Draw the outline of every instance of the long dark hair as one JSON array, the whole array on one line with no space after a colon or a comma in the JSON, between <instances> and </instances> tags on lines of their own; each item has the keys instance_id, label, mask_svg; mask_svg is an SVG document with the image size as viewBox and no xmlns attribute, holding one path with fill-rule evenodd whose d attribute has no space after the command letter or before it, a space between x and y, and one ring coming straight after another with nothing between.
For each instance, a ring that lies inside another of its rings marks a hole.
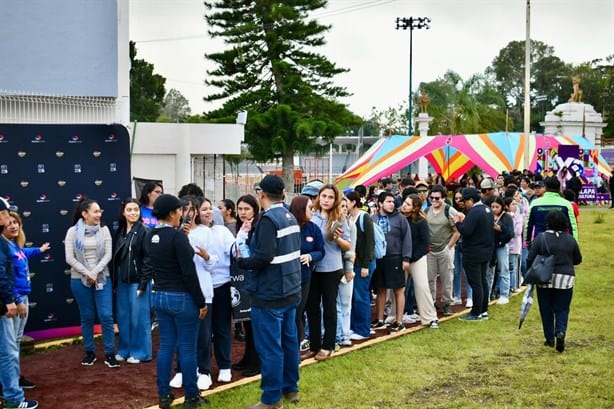
<instances>
[{"instance_id":1,"label":"long dark hair","mask_svg":"<svg viewBox=\"0 0 614 409\"><path fill-rule=\"evenodd\" d=\"M124 230L124 229L127 225L127 221L123 213L124 213L126 206L131 203L136 203L139 208L139 214L140 212L141 203L135 198L130 197L130 198L125 199L121 202L119 211L118 222L118 232ZM141 221L139 217L139 222Z\"/></svg>"},{"instance_id":2,"label":"long dark hair","mask_svg":"<svg viewBox=\"0 0 614 409\"><path fill-rule=\"evenodd\" d=\"M244 202L248 204L254 211L254 219L252 222L252 229L255 224L259 218L260 211L260 207L256 198L252 194L248 194L242 196L238 198L236 204L238 209L239 203ZM243 222L238 216L237 218L236 227L236 231L238 232L242 226Z\"/></svg>"},{"instance_id":3,"label":"long dark hair","mask_svg":"<svg viewBox=\"0 0 614 409\"><path fill-rule=\"evenodd\" d=\"M203 197L202 198L197 196L191 195L185 195L179 199L184 200L191 204L194 212L193 216L193 220L196 225L201 225L200 216L200 212L199 210L202 205L204 200L205 200L211 204L210 200Z\"/></svg>"},{"instance_id":4,"label":"long dark hair","mask_svg":"<svg viewBox=\"0 0 614 409\"><path fill-rule=\"evenodd\" d=\"M163 189L163 187L161 183L157 181L150 181L146 183L145 184L141 190L141 194L139 198L139 202L144 206L154 205L147 202L150 200L148 198L149 193L150 193L157 187L161 187L159 188Z\"/></svg>"},{"instance_id":5,"label":"long dark hair","mask_svg":"<svg viewBox=\"0 0 614 409\"><path fill-rule=\"evenodd\" d=\"M237 216L235 207L235 203L230 199L223 199L221 201L226 209L230 210L230 215L231 217L236 219Z\"/></svg>"},{"instance_id":6,"label":"long dark hair","mask_svg":"<svg viewBox=\"0 0 614 409\"><path fill-rule=\"evenodd\" d=\"M72 225L75 225L82 217L82 212L88 211L91 205L95 203L98 204L98 201L83 196L76 204L73 213L72 221ZM102 221L101 224L102 226Z\"/></svg>"}]
</instances>

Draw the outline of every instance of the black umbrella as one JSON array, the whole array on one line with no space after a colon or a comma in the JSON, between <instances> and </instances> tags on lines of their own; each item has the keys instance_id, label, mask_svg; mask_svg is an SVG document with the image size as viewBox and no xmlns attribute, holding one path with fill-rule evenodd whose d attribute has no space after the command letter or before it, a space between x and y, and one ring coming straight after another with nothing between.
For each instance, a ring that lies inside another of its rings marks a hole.
<instances>
[{"instance_id":1,"label":"black umbrella","mask_svg":"<svg viewBox=\"0 0 614 409\"><path fill-rule=\"evenodd\" d=\"M518 328L520 329L533 303L533 285L528 284L524 294L521 306L520 315L519 326Z\"/></svg>"}]
</instances>

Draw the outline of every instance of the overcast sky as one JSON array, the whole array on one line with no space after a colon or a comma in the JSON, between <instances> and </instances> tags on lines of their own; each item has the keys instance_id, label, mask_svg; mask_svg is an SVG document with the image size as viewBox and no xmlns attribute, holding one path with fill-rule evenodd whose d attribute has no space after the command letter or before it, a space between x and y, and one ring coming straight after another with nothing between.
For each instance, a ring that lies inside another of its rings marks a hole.
<instances>
[{"instance_id":1,"label":"overcast sky","mask_svg":"<svg viewBox=\"0 0 614 409\"><path fill-rule=\"evenodd\" d=\"M315 14L319 22L333 26L326 36L327 44L319 50L340 67L349 68L350 72L337 77L338 84L345 86L352 96L343 100L353 112L366 117L374 106L379 110L406 102L409 90L409 31L395 29L397 17L431 17L431 29L413 30L413 84L414 92L420 81L429 82L441 77L447 70L457 71L465 80L472 74L483 72L500 50L511 41L525 39L526 0L329 0L328 7ZM130 39L137 42L137 56L155 65L155 72L167 78L166 89L176 88L188 99L193 113L200 113L216 108L219 104L204 103L202 97L214 91L203 85L207 70L212 68L202 55L220 49L223 45L220 41L209 38L204 17L205 10L201 0L130 0ZM531 38L553 46L557 56L567 63L579 63L614 54L614 0L531 0Z\"/></svg>"}]
</instances>

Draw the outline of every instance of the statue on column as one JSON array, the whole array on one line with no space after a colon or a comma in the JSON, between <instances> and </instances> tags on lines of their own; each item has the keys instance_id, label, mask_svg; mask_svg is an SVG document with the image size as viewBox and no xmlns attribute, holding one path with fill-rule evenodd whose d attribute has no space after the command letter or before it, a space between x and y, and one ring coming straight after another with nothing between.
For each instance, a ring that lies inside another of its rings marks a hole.
<instances>
[{"instance_id":1,"label":"statue on column","mask_svg":"<svg viewBox=\"0 0 614 409\"><path fill-rule=\"evenodd\" d=\"M568 102L582 102L583 92L580 88L580 82L581 82L580 78L577 74L576 76L572 77L573 91Z\"/></svg>"},{"instance_id":2,"label":"statue on column","mask_svg":"<svg viewBox=\"0 0 614 409\"><path fill-rule=\"evenodd\" d=\"M427 108L430 102L430 98L426 95L426 92L424 88L421 88L420 93L421 94L418 99L418 103L420 108L420 112L422 113L426 113L427 112Z\"/></svg>"}]
</instances>

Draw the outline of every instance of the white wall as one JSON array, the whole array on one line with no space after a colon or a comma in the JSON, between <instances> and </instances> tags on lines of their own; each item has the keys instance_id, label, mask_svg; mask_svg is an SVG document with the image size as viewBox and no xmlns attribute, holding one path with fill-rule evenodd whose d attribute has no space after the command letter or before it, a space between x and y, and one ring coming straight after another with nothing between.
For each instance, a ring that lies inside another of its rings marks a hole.
<instances>
[{"instance_id":1,"label":"white wall","mask_svg":"<svg viewBox=\"0 0 614 409\"><path fill-rule=\"evenodd\" d=\"M192 182L192 156L214 154L240 154L244 135L244 125L230 124L187 124L165 123L136 123L131 126L131 144L132 148L131 163L131 171L133 177L162 180L165 188L165 192L175 194L185 184Z\"/></svg>"}]
</instances>

